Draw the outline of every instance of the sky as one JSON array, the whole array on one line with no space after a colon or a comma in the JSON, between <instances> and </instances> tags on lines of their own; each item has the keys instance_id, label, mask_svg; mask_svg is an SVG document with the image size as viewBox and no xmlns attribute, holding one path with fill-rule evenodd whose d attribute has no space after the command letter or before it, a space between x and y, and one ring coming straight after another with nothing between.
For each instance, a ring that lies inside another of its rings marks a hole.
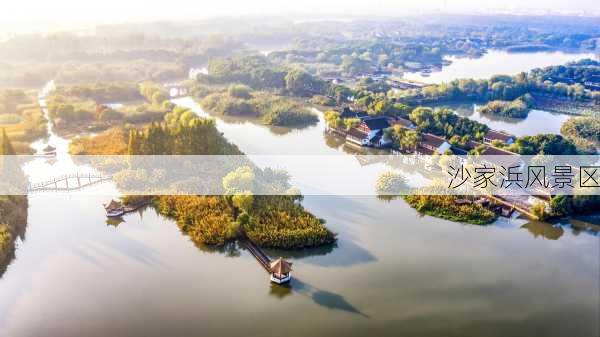
<instances>
[{"instance_id":1,"label":"sky","mask_svg":"<svg viewBox=\"0 0 600 337\"><path fill-rule=\"evenodd\" d=\"M575 13L590 15L600 15L600 0L560 0L556 1L542 0L386 0L216 0L209 1L203 0L3 0L0 6L0 29L9 30L35 29L43 26L64 27L105 23L134 22L156 20L184 20L226 16L289 14L291 13L331 15L376 15L395 16L433 12L462 13L484 13L511 12L522 14Z\"/></svg>"}]
</instances>

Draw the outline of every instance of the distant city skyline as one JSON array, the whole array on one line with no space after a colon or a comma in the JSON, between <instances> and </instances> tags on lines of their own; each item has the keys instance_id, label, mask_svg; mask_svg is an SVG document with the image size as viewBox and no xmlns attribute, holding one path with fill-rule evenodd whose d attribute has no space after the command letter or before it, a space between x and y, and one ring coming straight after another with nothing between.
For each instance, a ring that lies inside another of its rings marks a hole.
<instances>
[{"instance_id":1,"label":"distant city skyline","mask_svg":"<svg viewBox=\"0 0 600 337\"><path fill-rule=\"evenodd\" d=\"M468 0L406 0L402 1L384 0L363 1L351 0L342 0L324 1L320 0L284 1L271 0L255 1L229 0L210 1L193 3L182 0L159 1L155 0L114 0L92 1L56 0L50 1L27 0L5 1L0 12L0 32L15 31L35 31L47 29L63 29L100 24L160 20L190 20L224 16L267 15L328 15L359 15L398 16L430 13L467 14L488 14L501 13L524 14L568 14L592 16L600 15L600 2L596 0L587 0L555 1L551 4L544 0L487 0L476 1Z\"/></svg>"}]
</instances>

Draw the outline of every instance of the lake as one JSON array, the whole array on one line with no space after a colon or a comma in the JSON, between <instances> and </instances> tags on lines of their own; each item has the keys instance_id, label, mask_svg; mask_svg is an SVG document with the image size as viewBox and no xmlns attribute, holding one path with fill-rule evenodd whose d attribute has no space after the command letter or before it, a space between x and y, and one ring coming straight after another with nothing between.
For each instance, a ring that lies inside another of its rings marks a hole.
<instances>
[{"instance_id":1,"label":"lake","mask_svg":"<svg viewBox=\"0 0 600 337\"><path fill-rule=\"evenodd\" d=\"M478 111L479 105L474 103L452 103L448 104L438 104L431 107L447 107L451 109L459 115L469 118L487 125L491 128L497 130L502 130L516 136L534 135L546 133L559 134L562 124L572 116L565 114L556 113L544 110L534 109L530 110L526 118L514 118L499 116L491 114L485 114Z\"/></svg>"},{"instance_id":2,"label":"lake","mask_svg":"<svg viewBox=\"0 0 600 337\"><path fill-rule=\"evenodd\" d=\"M490 50L480 58L456 57L447 57L452 63L447 66L443 66L441 71L433 71L427 76L422 76L421 72L405 72L403 77L407 79L428 83L441 83L463 78L485 79L497 74L510 75L514 75L523 71L528 71L535 68L557 65L586 58L594 58L594 54L590 53L565 53L560 51L548 52L514 53L510 53L502 50Z\"/></svg>"},{"instance_id":3,"label":"lake","mask_svg":"<svg viewBox=\"0 0 600 337\"><path fill-rule=\"evenodd\" d=\"M580 229L588 223L600 223L598 216L552 224L518 219L501 219L489 226L463 225L419 214L401 200L385 202L371 196L305 196L305 208L327 221L327 226L339 235L336 246L288 252L267 251L273 257L284 256L295 263L291 288L270 285L268 276L248 252L234 244L219 250L196 245L183 235L173 221L163 218L150 209L126 215L121 223L107 223L102 203L119 195L111 183L72 193L32 194L29 198L29 216L25 239L17 244L16 256L0 279L0 336L241 336L433 336L593 336L598 333L600 309L600 242L598 234ZM216 117L218 129L249 156L263 154L331 154L353 158L356 151L334 137L325 135L322 115L318 124L299 130L269 127L252 122ZM37 159L25 168L33 177L78 168L65 153L67 142L53 135L50 140L59 147L57 160ZM357 173L348 183L371 179L369 171L380 164L364 165L355 160ZM206 113L191 98L173 100L201 115Z\"/></svg>"},{"instance_id":4,"label":"lake","mask_svg":"<svg viewBox=\"0 0 600 337\"><path fill-rule=\"evenodd\" d=\"M430 336L450 335L463 336L593 336L598 328L598 237L574 230L540 223L527 224L519 220L505 221L489 227L467 226L419 215L402 201L382 202L373 197L307 197L304 203L312 212L327 219L329 227L340 235L337 247L288 253L294 264L294 276L291 288L271 286L264 271L247 252L236 247L221 251L198 247L180 232L175 224L150 211L127 215L119 226L107 225L101 203L111 196L39 194L31 197L29 221L25 241L20 243L14 260L0 281L0 327L2 336L258 336L280 336L283 330L288 336L388 336L407 335Z\"/></svg>"}]
</instances>

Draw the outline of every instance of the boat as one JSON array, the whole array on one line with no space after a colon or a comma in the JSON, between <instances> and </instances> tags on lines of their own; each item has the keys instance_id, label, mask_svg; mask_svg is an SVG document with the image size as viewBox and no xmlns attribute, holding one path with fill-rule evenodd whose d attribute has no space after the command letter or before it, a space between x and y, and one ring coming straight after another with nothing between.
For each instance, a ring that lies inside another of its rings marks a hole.
<instances>
[{"instance_id":1,"label":"boat","mask_svg":"<svg viewBox=\"0 0 600 337\"><path fill-rule=\"evenodd\" d=\"M50 152L55 152L56 148L48 144L43 150L43 151L47 153Z\"/></svg>"},{"instance_id":2,"label":"boat","mask_svg":"<svg viewBox=\"0 0 600 337\"><path fill-rule=\"evenodd\" d=\"M124 209L122 208L117 208L119 209L115 209L106 211L106 213L107 217L111 218L115 218L123 216L125 213Z\"/></svg>"},{"instance_id":3,"label":"boat","mask_svg":"<svg viewBox=\"0 0 600 337\"><path fill-rule=\"evenodd\" d=\"M50 145L48 145L36 156L43 157L52 157L56 156L56 148Z\"/></svg>"},{"instance_id":4,"label":"boat","mask_svg":"<svg viewBox=\"0 0 600 337\"><path fill-rule=\"evenodd\" d=\"M149 202L145 201L130 205L125 205L121 202L112 200L110 202L103 205L106 211L107 217L111 218L120 217L128 213L133 212L149 204Z\"/></svg>"},{"instance_id":5,"label":"boat","mask_svg":"<svg viewBox=\"0 0 600 337\"><path fill-rule=\"evenodd\" d=\"M105 209L107 217L112 218L116 217L120 217L125 214L125 210L121 202L115 201L113 198L111 201L103 205Z\"/></svg>"}]
</instances>

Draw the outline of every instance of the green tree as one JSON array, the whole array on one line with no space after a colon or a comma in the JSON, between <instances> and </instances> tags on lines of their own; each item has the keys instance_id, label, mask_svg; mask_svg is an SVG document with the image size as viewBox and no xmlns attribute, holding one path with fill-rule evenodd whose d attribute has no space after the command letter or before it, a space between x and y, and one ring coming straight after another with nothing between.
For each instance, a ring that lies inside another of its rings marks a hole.
<instances>
[{"instance_id":1,"label":"green tree","mask_svg":"<svg viewBox=\"0 0 600 337\"><path fill-rule=\"evenodd\" d=\"M333 129L340 127L342 123L342 119L340 117L340 113L337 111L331 110L324 112L324 117L327 124L329 128L335 128Z\"/></svg>"},{"instance_id":2,"label":"green tree","mask_svg":"<svg viewBox=\"0 0 600 337\"><path fill-rule=\"evenodd\" d=\"M311 96L315 94L323 94L325 87L325 83L321 80L314 77L308 73L302 70L298 69L291 69L284 78L285 82L285 86L286 90L293 94L301 96Z\"/></svg>"},{"instance_id":3,"label":"green tree","mask_svg":"<svg viewBox=\"0 0 600 337\"><path fill-rule=\"evenodd\" d=\"M228 94L232 97L240 98L243 99L247 99L251 98L251 90L248 86L240 84L233 84L228 87Z\"/></svg>"},{"instance_id":4,"label":"green tree","mask_svg":"<svg viewBox=\"0 0 600 337\"><path fill-rule=\"evenodd\" d=\"M2 132L2 134L0 140L0 155L15 155L16 153L8 136L5 129L3 127Z\"/></svg>"}]
</instances>

